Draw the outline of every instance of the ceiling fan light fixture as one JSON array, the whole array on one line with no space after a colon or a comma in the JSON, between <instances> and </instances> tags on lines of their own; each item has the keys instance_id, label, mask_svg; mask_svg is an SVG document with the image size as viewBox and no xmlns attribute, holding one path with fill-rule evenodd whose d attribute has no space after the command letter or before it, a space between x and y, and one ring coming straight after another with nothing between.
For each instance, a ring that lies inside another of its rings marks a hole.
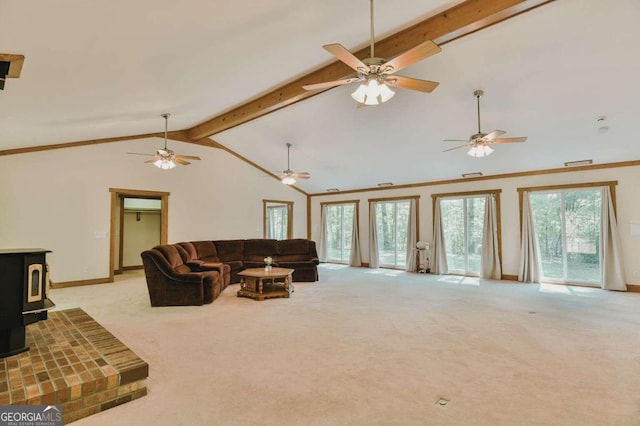
<instances>
[{"instance_id":1,"label":"ceiling fan light fixture","mask_svg":"<svg viewBox=\"0 0 640 426\"><path fill-rule=\"evenodd\" d=\"M484 157L489 155L493 153L494 149L487 145L477 145L477 146L470 147L472 148L466 153L469 155L476 158Z\"/></svg>"},{"instance_id":2,"label":"ceiling fan light fixture","mask_svg":"<svg viewBox=\"0 0 640 426\"><path fill-rule=\"evenodd\" d=\"M296 179L292 176L285 176L281 179L281 183L285 184L286 185L292 185L296 183Z\"/></svg>"},{"instance_id":3,"label":"ceiling fan light fixture","mask_svg":"<svg viewBox=\"0 0 640 426\"><path fill-rule=\"evenodd\" d=\"M364 82L350 95L356 102L368 105L378 105L379 103L383 103L391 99L396 93L388 87L385 83L379 83L376 78L371 78Z\"/></svg>"},{"instance_id":4,"label":"ceiling fan light fixture","mask_svg":"<svg viewBox=\"0 0 640 426\"><path fill-rule=\"evenodd\" d=\"M167 170L172 169L176 167L176 165L172 160L168 159L158 159L152 164L155 166L163 170Z\"/></svg>"}]
</instances>

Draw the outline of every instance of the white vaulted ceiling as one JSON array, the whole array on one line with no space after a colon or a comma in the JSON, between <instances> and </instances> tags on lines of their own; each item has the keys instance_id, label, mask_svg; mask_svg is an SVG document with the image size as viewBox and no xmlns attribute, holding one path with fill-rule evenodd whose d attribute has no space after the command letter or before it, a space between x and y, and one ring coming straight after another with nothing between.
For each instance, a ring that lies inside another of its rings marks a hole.
<instances>
[{"instance_id":1,"label":"white vaulted ceiling","mask_svg":"<svg viewBox=\"0 0 640 426\"><path fill-rule=\"evenodd\" d=\"M292 143L291 169L311 172L312 178L297 185L306 192L317 193L335 187L344 190L376 186L378 182L410 183L457 178L463 173L481 171L484 175L561 167L564 161L591 159L598 163L640 159L640 145L634 123L640 112L640 51L636 46L640 37L640 1L558 0L444 45L441 53L400 71L402 75L441 82L431 95L398 89L394 98L382 105L358 109L349 95L356 85L337 88L212 136L214 140L272 172L286 168L286 142ZM334 60L321 46L337 42L354 51L366 46L369 38L369 1L312 1L274 0L266 2L177 1L157 0L90 2L75 0L36 2L0 0L0 52L26 55L21 79L8 79L0 98L0 150L162 131L161 112L171 111L170 130L190 128ZM458 3L440 0L376 0L375 5L376 36L382 38ZM465 139L477 131L474 89L482 88L482 131L501 129L509 136L529 136L525 144L496 145L494 154L485 158L470 158L463 149L441 152L456 145L442 139ZM607 115L605 123L596 122L599 115ZM610 127L607 133L597 131L603 125ZM151 152L159 143L150 139ZM206 167L205 161L189 167Z\"/></svg>"}]
</instances>

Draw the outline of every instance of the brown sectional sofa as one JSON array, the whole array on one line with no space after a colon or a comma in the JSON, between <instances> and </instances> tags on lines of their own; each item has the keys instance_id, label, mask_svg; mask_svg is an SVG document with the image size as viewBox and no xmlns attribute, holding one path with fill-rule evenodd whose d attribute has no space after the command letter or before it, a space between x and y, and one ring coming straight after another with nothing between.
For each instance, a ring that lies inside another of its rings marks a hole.
<instances>
[{"instance_id":1,"label":"brown sectional sofa","mask_svg":"<svg viewBox=\"0 0 640 426\"><path fill-rule=\"evenodd\" d=\"M264 257L271 256L279 267L294 269L293 282L313 282L318 280L317 266L319 262L314 241L303 239L277 240L266 239L197 241L157 246L141 253L152 307L154 306L200 305L210 303L231 283L240 282L238 273L245 269L264 266Z\"/></svg>"}]
</instances>

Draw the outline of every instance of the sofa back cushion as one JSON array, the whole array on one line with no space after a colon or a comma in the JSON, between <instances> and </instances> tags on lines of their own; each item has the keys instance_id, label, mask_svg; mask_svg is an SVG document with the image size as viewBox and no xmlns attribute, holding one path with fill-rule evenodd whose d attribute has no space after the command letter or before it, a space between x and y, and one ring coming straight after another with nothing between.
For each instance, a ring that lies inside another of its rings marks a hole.
<instances>
[{"instance_id":1,"label":"sofa back cushion","mask_svg":"<svg viewBox=\"0 0 640 426\"><path fill-rule=\"evenodd\" d=\"M305 255L309 256L309 240L303 239L290 239L288 240L282 240L278 242L278 255Z\"/></svg>"},{"instance_id":2,"label":"sofa back cushion","mask_svg":"<svg viewBox=\"0 0 640 426\"><path fill-rule=\"evenodd\" d=\"M184 264L183 257L186 253L182 247L175 245L160 245L153 248L158 250L164 257L167 261L170 267L173 268L176 273L186 273L190 272L190 268ZM180 250L184 252L181 256Z\"/></svg>"},{"instance_id":3,"label":"sofa back cushion","mask_svg":"<svg viewBox=\"0 0 640 426\"><path fill-rule=\"evenodd\" d=\"M309 254L295 254L291 255L279 255L277 259L278 263L289 262L300 262L304 261L308 262L311 260Z\"/></svg>"},{"instance_id":4,"label":"sofa back cushion","mask_svg":"<svg viewBox=\"0 0 640 426\"><path fill-rule=\"evenodd\" d=\"M184 251L179 251L182 256L183 254L183 260L185 263L191 261L198 259L198 256L195 248L192 242L181 242L176 244L181 247Z\"/></svg>"},{"instance_id":5,"label":"sofa back cushion","mask_svg":"<svg viewBox=\"0 0 640 426\"><path fill-rule=\"evenodd\" d=\"M197 254L197 259L205 259L208 261L214 262L218 261L218 253L216 247L212 241L206 240L208 241L196 241L192 242L192 246L193 245Z\"/></svg>"},{"instance_id":6,"label":"sofa back cushion","mask_svg":"<svg viewBox=\"0 0 640 426\"><path fill-rule=\"evenodd\" d=\"M278 251L277 247L278 241L273 239L249 239L245 240L244 249L244 261L248 261L264 263L263 259L268 256L275 257L277 256Z\"/></svg>"},{"instance_id":7,"label":"sofa back cushion","mask_svg":"<svg viewBox=\"0 0 640 426\"><path fill-rule=\"evenodd\" d=\"M244 240L217 240L213 242L219 258L221 262L227 263L231 261L243 261L243 256Z\"/></svg>"}]
</instances>

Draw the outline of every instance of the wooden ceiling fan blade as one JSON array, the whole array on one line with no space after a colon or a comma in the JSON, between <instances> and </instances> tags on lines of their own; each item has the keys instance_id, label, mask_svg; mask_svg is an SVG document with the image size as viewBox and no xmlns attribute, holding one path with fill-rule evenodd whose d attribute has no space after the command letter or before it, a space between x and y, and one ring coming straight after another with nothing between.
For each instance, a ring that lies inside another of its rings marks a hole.
<instances>
[{"instance_id":1,"label":"wooden ceiling fan blade","mask_svg":"<svg viewBox=\"0 0 640 426\"><path fill-rule=\"evenodd\" d=\"M132 152L128 152L125 154L137 155L150 156L154 156L153 154L139 153Z\"/></svg>"},{"instance_id":2,"label":"wooden ceiling fan blade","mask_svg":"<svg viewBox=\"0 0 640 426\"><path fill-rule=\"evenodd\" d=\"M355 77L346 79L320 83L301 86L306 90L310 91L311 90L326 89L343 85L349 84L353 82L360 80Z\"/></svg>"},{"instance_id":3,"label":"wooden ceiling fan blade","mask_svg":"<svg viewBox=\"0 0 640 426\"><path fill-rule=\"evenodd\" d=\"M191 164L191 163L176 156L176 157L173 158L173 161L178 164L184 165L188 165Z\"/></svg>"},{"instance_id":4,"label":"wooden ceiling fan blade","mask_svg":"<svg viewBox=\"0 0 640 426\"><path fill-rule=\"evenodd\" d=\"M392 72L396 72L442 51L441 48L431 40L428 40L402 53L386 62L384 65L389 66L393 68Z\"/></svg>"},{"instance_id":5,"label":"wooden ceiling fan blade","mask_svg":"<svg viewBox=\"0 0 640 426\"><path fill-rule=\"evenodd\" d=\"M153 158L153 159L145 161L145 163L153 163L158 160L157 158Z\"/></svg>"},{"instance_id":6,"label":"wooden ceiling fan blade","mask_svg":"<svg viewBox=\"0 0 640 426\"><path fill-rule=\"evenodd\" d=\"M392 86L429 93L431 93L439 84L438 82L434 82L430 81L394 75L390 77L384 82Z\"/></svg>"},{"instance_id":7,"label":"wooden ceiling fan blade","mask_svg":"<svg viewBox=\"0 0 640 426\"><path fill-rule=\"evenodd\" d=\"M201 158L197 156L181 155L177 155L173 158L178 158L184 160L201 160Z\"/></svg>"},{"instance_id":8,"label":"wooden ceiling fan blade","mask_svg":"<svg viewBox=\"0 0 640 426\"><path fill-rule=\"evenodd\" d=\"M510 138L498 138L493 140L493 143L507 143L522 142L526 142L527 138L528 137L512 137Z\"/></svg>"},{"instance_id":9,"label":"wooden ceiling fan blade","mask_svg":"<svg viewBox=\"0 0 640 426\"><path fill-rule=\"evenodd\" d=\"M293 177L297 179L309 179L310 177L310 173L306 172L300 172L296 173L293 173Z\"/></svg>"},{"instance_id":10,"label":"wooden ceiling fan blade","mask_svg":"<svg viewBox=\"0 0 640 426\"><path fill-rule=\"evenodd\" d=\"M482 138L485 140L493 140L506 133L506 131L498 130L494 130Z\"/></svg>"},{"instance_id":11,"label":"wooden ceiling fan blade","mask_svg":"<svg viewBox=\"0 0 640 426\"><path fill-rule=\"evenodd\" d=\"M459 140L451 139L442 140L445 142L451 142L466 143L469 141L467 140Z\"/></svg>"},{"instance_id":12,"label":"wooden ceiling fan blade","mask_svg":"<svg viewBox=\"0 0 640 426\"><path fill-rule=\"evenodd\" d=\"M461 145L456 147L447 149L441 152L446 152L461 148L469 146L465 144L466 145Z\"/></svg>"},{"instance_id":13,"label":"wooden ceiling fan blade","mask_svg":"<svg viewBox=\"0 0 640 426\"><path fill-rule=\"evenodd\" d=\"M325 45L322 47L338 59L356 71L364 70L368 70L370 68L348 50L345 47L338 43L331 44Z\"/></svg>"}]
</instances>

